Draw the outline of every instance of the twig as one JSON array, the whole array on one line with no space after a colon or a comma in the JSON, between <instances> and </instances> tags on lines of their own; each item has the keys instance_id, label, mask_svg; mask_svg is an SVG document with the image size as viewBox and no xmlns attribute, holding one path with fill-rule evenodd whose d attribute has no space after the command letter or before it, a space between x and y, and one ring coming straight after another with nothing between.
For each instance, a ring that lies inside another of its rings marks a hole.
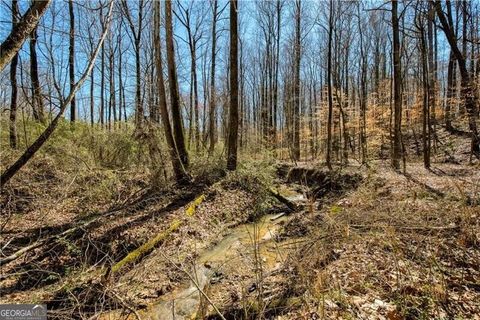
<instances>
[{"instance_id":1,"label":"twig","mask_svg":"<svg viewBox=\"0 0 480 320\"><path fill-rule=\"evenodd\" d=\"M448 226L433 226L429 227L425 226L416 227L412 226L403 226L387 225L384 227L392 227L398 230L403 230L424 231L434 231L453 230L457 230L460 228L458 225ZM350 225L348 226L352 228L365 229L376 228L380 228L383 226L379 225L363 225L358 224L354 225Z\"/></svg>"},{"instance_id":2,"label":"twig","mask_svg":"<svg viewBox=\"0 0 480 320\"><path fill-rule=\"evenodd\" d=\"M185 273L190 280L204 297L208 302L214 309L215 311L222 320L226 320L226 319L217 307L213 302L203 290L198 283L190 273L179 266L168 257L166 256L164 252L160 251L160 254L167 260L177 269L182 272Z\"/></svg>"},{"instance_id":3,"label":"twig","mask_svg":"<svg viewBox=\"0 0 480 320\"><path fill-rule=\"evenodd\" d=\"M110 292L114 295L114 297L120 301L122 305L133 313L135 313L134 314L138 320L141 320L141 318L138 312L131 306L122 298L115 292L112 290L107 290Z\"/></svg>"}]
</instances>

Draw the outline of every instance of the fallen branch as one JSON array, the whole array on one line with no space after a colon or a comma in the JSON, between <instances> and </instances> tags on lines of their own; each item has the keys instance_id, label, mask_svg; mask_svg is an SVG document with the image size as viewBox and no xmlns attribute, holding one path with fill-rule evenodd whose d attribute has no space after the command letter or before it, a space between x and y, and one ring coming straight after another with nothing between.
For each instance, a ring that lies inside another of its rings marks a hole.
<instances>
[{"instance_id":1,"label":"fallen branch","mask_svg":"<svg viewBox=\"0 0 480 320\"><path fill-rule=\"evenodd\" d=\"M388 225L384 226L380 225L360 225L356 224L358 225L350 225L348 226L352 228L363 229L369 229L387 227L392 227L397 230L418 231L445 231L458 230L461 228L457 225L447 226L420 226L416 227L412 226L402 226Z\"/></svg>"},{"instance_id":2,"label":"fallen branch","mask_svg":"<svg viewBox=\"0 0 480 320\"><path fill-rule=\"evenodd\" d=\"M0 266L8 263L41 246L47 244L51 242L56 241L63 239L67 236L76 232L82 229L87 228L102 218L108 218L119 211L129 207L129 205L125 205L118 207L102 213L95 214L87 220L80 223L80 224L70 228L60 233L37 241L28 246L24 247L20 249L14 253L6 257L0 259ZM174 202L170 202L166 207L172 204ZM2 247L2 251L4 250L6 246ZM12 241L10 239L9 243Z\"/></svg>"},{"instance_id":3,"label":"fallen branch","mask_svg":"<svg viewBox=\"0 0 480 320\"><path fill-rule=\"evenodd\" d=\"M91 220L86 221L79 225L71 228L64 231L59 234L55 235L39 240L32 244L23 248L8 256L0 259L0 266L1 266L15 260L28 252L37 248L49 242L65 238L67 236L79 230L88 226L98 219L99 217L96 216Z\"/></svg>"},{"instance_id":4,"label":"fallen branch","mask_svg":"<svg viewBox=\"0 0 480 320\"><path fill-rule=\"evenodd\" d=\"M179 266L165 255L162 251L161 255L172 264L180 271L185 273L190 280L195 286L201 294L208 302L213 308L218 316L223 320L227 320L226 319L223 315L218 308L208 296L200 286L199 284L191 274Z\"/></svg>"},{"instance_id":5,"label":"fallen branch","mask_svg":"<svg viewBox=\"0 0 480 320\"><path fill-rule=\"evenodd\" d=\"M291 211L295 211L299 210L299 206L285 197L281 195L278 191L272 188L269 188L268 191L270 195L274 197L279 201L287 206Z\"/></svg>"},{"instance_id":6,"label":"fallen branch","mask_svg":"<svg viewBox=\"0 0 480 320\"><path fill-rule=\"evenodd\" d=\"M113 290L109 290L116 299L118 299L123 306L130 311L136 316L137 320L141 320L141 318L138 312L131 306L122 298L115 292Z\"/></svg>"}]
</instances>

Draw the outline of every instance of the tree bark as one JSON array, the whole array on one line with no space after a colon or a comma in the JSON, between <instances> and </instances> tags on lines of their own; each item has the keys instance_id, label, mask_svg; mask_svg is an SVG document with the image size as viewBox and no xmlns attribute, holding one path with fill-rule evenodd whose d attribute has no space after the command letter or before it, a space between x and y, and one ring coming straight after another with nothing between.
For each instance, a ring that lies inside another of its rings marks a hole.
<instances>
[{"instance_id":1,"label":"tree bark","mask_svg":"<svg viewBox=\"0 0 480 320\"><path fill-rule=\"evenodd\" d=\"M209 117L209 155L212 155L215 147L216 116L216 99L215 78L216 56L216 48L217 36L216 32L217 16L218 4L217 0L213 0L213 4L212 33L211 69L210 82L210 94Z\"/></svg>"},{"instance_id":2,"label":"tree bark","mask_svg":"<svg viewBox=\"0 0 480 320\"><path fill-rule=\"evenodd\" d=\"M392 0L392 12L391 10L392 18L393 44L393 73L394 89L393 87L394 95L394 119L393 142L392 165L394 169L399 170L400 168L400 161L402 158L402 135L401 131L402 109L402 99L401 92L402 88L401 77L402 77L401 72L400 43L398 12L398 4L397 0Z\"/></svg>"},{"instance_id":3,"label":"tree bark","mask_svg":"<svg viewBox=\"0 0 480 320\"><path fill-rule=\"evenodd\" d=\"M237 169L237 153L238 131L238 26L237 17L238 5L237 0L230 0L230 79L230 99L228 135L227 169L232 171Z\"/></svg>"},{"instance_id":4,"label":"tree bark","mask_svg":"<svg viewBox=\"0 0 480 320\"><path fill-rule=\"evenodd\" d=\"M38 73L38 65L36 49L37 35L37 27L31 33L29 46L30 56L30 72L32 87L32 97L33 115L36 120L41 122L45 124L45 119L43 101L40 87L40 83Z\"/></svg>"},{"instance_id":5,"label":"tree bark","mask_svg":"<svg viewBox=\"0 0 480 320\"><path fill-rule=\"evenodd\" d=\"M173 124L173 131L175 142L180 159L185 169L188 170L189 164L189 158L185 143L180 105L179 93L176 69L174 43L173 36L172 13L172 0L168 0L165 2L166 10L166 32L167 54L168 71L172 118Z\"/></svg>"},{"instance_id":6,"label":"tree bark","mask_svg":"<svg viewBox=\"0 0 480 320\"><path fill-rule=\"evenodd\" d=\"M13 56L11 61L10 70L11 98L10 96L10 112L9 135L10 147L16 150L17 146L17 139L16 122L17 100L17 92L18 92L16 75L18 62L18 53ZM19 13L18 2L17 0L12 0L12 11L11 9L12 17L12 27L14 30L18 23L18 17Z\"/></svg>"},{"instance_id":7,"label":"tree bark","mask_svg":"<svg viewBox=\"0 0 480 320\"><path fill-rule=\"evenodd\" d=\"M301 0L296 0L295 5L295 43L294 78L294 97L293 120L293 157L296 161L300 160L300 77L301 43L301 36L300 32L301 24Z\"/></svg>"},{"instance_id":8,"label":"tree bark","mask_svg":"<svg viewBox=\"0 0 480 320\"><path fill-rule=\"evenodd\" d=\"M450 132L454 132L454 128L452 124L452 115L451 111L453 106L455 102L455 98L456 92L455 94L456 82L456 61L454 57L453 51L450 51L448 67L447 72L447 91L446 95L445 114L445 122L446 130Z\"/></svg>"},{"instance_id":9,"label":"tree bark","mask_svg":"<svg viewBox=\"0 0 480 320\"><path fill-rule=\"evenodd\" d=\"M70 90L71 92L75 84L75 64L74 60L75 56L75 18L73 6L73 0L68 0L69 16L70 21L69 40L69 70ZM76 109L75 96L73 96L70 105L70 120L73 124L76 119Z\"/></svg>"},{"instance_id":10,"label":"tree bark","mask_svg":"<svg viewBox=\"0 0 480 320\"><path fill-rule=\"evenodd\" d=\"M165 86L164 83L161 47L160 30L160 1L154 1L154 45L156 73L157 82L158 98L161 117L163 127L168 147L176 182L180 184L189 180L181 161L176 148L171 126L167 107Z\"/></svg>"},{"instance_id":11,"label":"tree bark","mask_svg":"<svg viewBox=\"0 0 480 320\"><path fill-rule=\"evenodd\" d=\"M327 64L327 85L328 107L327 134L327 141L326 164L331 171L332 167L331 161L332 143L332 131L333 109L332 82L332 46L333 24L333 8L334 2L330 2L329 7L329 16L328 39Z\"/></svg>"},{"instance_id":12,"label":"tree bark","mask_svg":"<svg viewBox=\"0 0 480 320\"><path fill-rule=\"evenodd\" d=\"M26 39L36 27L40 19L45 12L51 0L35 0L27 11L16 25L4 42L3 41L0 47L0 72L4 69L6 65L10 62L20 49Z\"/></svg>"}]
</instances>

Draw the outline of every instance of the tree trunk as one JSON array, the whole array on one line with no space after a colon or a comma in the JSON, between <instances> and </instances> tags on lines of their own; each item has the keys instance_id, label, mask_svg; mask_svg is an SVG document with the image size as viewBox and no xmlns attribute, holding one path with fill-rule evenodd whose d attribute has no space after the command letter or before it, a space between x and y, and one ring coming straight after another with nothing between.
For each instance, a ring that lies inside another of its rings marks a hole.
<instances>
[{"instance_id":1,"label":"tree trunk","mask_svg":"<svg viewBox=\"0 0 480 320\"><path fill-rule=\"evenodd\" d=\"M296 0L295 5L295 55L294 68L295 66L294 75L294 96L293 119L293 157L296 161L300 160L300 77L301 43L301 36L300 32L301 22L301 0Z\"/></svg>"},{"instance_id":2,"label":"tree trunk","mask_svg":"<svg viewBox=\"0 0 480 320\"><path fill-rule=\"evenodd\" d=\"M26 39L36 27L40 19L45 12L51 0L34 0L27 12L22 17L12 30L4 42L3 41L0 47L0 72L4 69L6 65L10 62L20 49Z\"/></svg>"},{"instance_id":3,"label":"tree trunk","mask_svg":"<svg viewBox=\"0 0 480 320\"><path fill-rule=\"evenodd\" d=\"M333 24L333 8L334 2L330 2L329 7L329 16L328 39L327 66L327 84L328 106L327 134L327 141L326 164L331 171L332 167L331 163L332 141L332 132L333 110L332 82L332 46Z\"/></svg>"},{"instance_id":4,"label":"tree trunk","mask_svg":"<svg viewBox=\"0 0 480 320\"><path fill-rule=\"evenodd\" d=\"M100 105L99 118L102 130L104 127L104 121L105 99L105 48L103 43L102 42L101 53L101 73L100 94ZM103 14L102 7L100 7L100 19L103 19Z\"/></svg>"},{"instance_id":5,"label":"tree trunk","mask_svg":"<svg viewBox=\"0 0 480 320\"><path fill-rule=\"evenodd\" d=\"M17 92L18 92L16 75L18 62L18 53L13 56L11 61L10 70L11 95L10 99L10 116L9 131L10 147L16 149L17 147L17 141L16 122L17 100ZM12 11L11 9L12 17L12 27L14 30L17 25L19 12L18 4L17 0L12 0Z\"/></svg>"},{"instance_id":6,"label":"tree trunk","mask_svg":"<svg viewBox=\"0 0 480 320\"><path fill-rule=\"evenodd\" d=\"M173 132L178 153L185 170L188 170L189 164L189 159L185 144L180 104L178 85L175 60L175 55L173 34L172 15L172 0L168 0L165 2L166 8L166 32L167 54L170 96L173 126Z\"/></svg>"},{"instance_id":7,"label":"tree trunk","mask_svg":"<svg viewBox=\"0 0 480 320\"><path fill-rule=\"evenodd\" d=\"M401 125L402 115L401 76L402 78L401 71L400 44L398 12L398 3L396 0L392 0L392 20L393 42L393 60L394 102L394 119L393 142L392 165L396 170L400 170L400 161L402 158L402 142Z\"/></svg>"},{"instance_id":8,"label":"tree trunk","mask_svg":"<svg viewBox=\"0 0 480 320\"><path fill-rule=\"evenodd\" d=\"M35 120L39 121L45 125L45 117L44 112L43 101L41 93L40 84L38 73L38 65L36 49L37 35L37 27L32 32L29 45L30 57L30 72L32 87L32 99L33 113Z\"/></svg>"},{"instance_id":9,"label":"tree trunk","mask_svg":"<svg viewBox=\"0 0 480 320\"><path fill-rule=\"evenodd\" d=\"M75 53L75 19L73 7L73 0L68 0L69 16L70 21L69 40L69 70L70 90L71 92L75 84L75 65L74 61ZM73 124L76 119L76 109L75 96L73 96L70 105L70 120Z\"/></svg>"},{"instance_id":10,"label":"tree trunk","mask_svg":"<svg viewBox=\"0 0 480 320\"><path fill-rule=\"evenodd\" d=\"M214 150L215 144L216 118L216 99L215 78L216 56L216 46L217 36L216 32L217 16L218 4L217 0L213 0L213 7L212 30L212 43L211 60L210 91L209 126L209 143L210 141L209 150L209 155L212 155Z\"/></svg>"},{"instance_id":11,"label":"tree trunk","mask_svg":"<svg viewBox=\"0 0 480 320\"><path fill-rule=\"evenodd\" d=\"M430 103L431 101L430 96L431 92L430 87L430 72L429 57L427 57L427 45L425 37L425 31L423 25L423 21L419 21L420 29L419 28L420 36L421 62L422 68L423 99L422 116L422 134L423 156L424 168L430 168L430 147L431 143L430 120ZM417 16L422 14L417 12ZM422 18L418 18L419 20Z\"/></svg>"},{"instance_id":12,"label":"tree trunk","mask_svg":"<svg viewBox=\"0 0 480 320\"><path fill-rule=\"evenodd\" d=\"M181 161L176 148L171 126L167 107L165 86L164 83L161 47L160 30L160 2L155 0L154 5L154 46L155 54L154 61L155 59L158 96L159 105L162 122L163 127L168 147L176 182L180 184L189 180Z\"/></svg>"},{"instance_id":13,"label":"tree trunk","mask_svg":"<svg viewBox=\"0 0 480 320\"><path fill-rule=\"evenodd\" d=\"M452 124L452 115L451 111L453 106L455 102L455 98L456 92L455 93L456 83L456 61L452 50L450 51L449 60L447 74L447 91L446 95L445 116L445 122L446 130L450 132L455 132Z\"/></svg>"},{"instance_id":14,"label":"tree trunk","mask_svg":"<svg viewBox=\"0 0 480 320\"><path fill-rule=\"evenodd\" d=\"M237 17L238 5L237 0L230 0L230 61L229 59L230 67L230 99L228 135L228 139L227 144L228 144L227 161L227 169L232 171L237 169L237 153L238 131L238 26Z\"/></svg>"},{"instance_id":15,"label":"tree trunk","mask_svg":"<svg viewBox=\"0 0 480 320\"><path fill-rule=\"evenodd\" d=\"M428 41L426 45L428 52L428 87L429 91L428 94L429 102L428 100L429 110L429 122L428 120L430 136L429 147L430 149L431 140L433 138L434 145L433 149L435 153L436 139L436 86L437 76L436 65L436 61L434 53L435 49L434 40L434 32L435 10L431 4L430 5L428 13L427 32L427 37ZM429 151L429 157L430 155L430 150Z\"/></svg>"}]
</instances>

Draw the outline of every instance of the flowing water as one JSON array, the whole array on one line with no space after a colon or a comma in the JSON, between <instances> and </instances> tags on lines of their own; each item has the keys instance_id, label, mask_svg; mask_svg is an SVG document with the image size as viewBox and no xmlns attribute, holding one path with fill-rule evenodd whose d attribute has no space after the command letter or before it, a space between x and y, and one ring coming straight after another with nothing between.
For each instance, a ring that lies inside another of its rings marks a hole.
<instances>
[{"instance_id":1,"label":"flowing water","mask_svg":"<svg viewBox=\"0 0 480 320\"><path fill-rule=\"evenodd\" d=\"M251 262L254 258L260 264L264 272L270 272L280 267L288 252L288 241L279 242L275 241L275 237L290 217L283 213L265 215L255 222L240 225L229 230L229 234L213 247L202 252L198 258L190 273L193 280L162 296L159 300L144 311L139 313L143 319L159 320L188 319L195 319L201 303L206 303L199 289L203 289L215 281L219 274L234 274L247 260ZM288 198L292 201L298 202L304 200L302 196L289 191Z\"/></svg>"}]
</instances>

